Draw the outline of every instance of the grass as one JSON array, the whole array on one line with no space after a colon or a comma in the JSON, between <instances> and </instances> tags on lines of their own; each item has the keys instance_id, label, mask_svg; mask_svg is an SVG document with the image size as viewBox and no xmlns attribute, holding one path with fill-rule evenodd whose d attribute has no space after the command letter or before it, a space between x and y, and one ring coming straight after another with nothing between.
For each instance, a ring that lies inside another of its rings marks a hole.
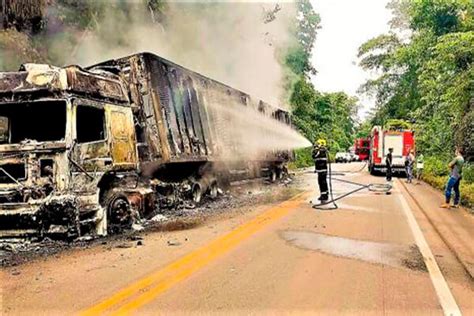
<instances>
[{"instance_id":1,"label":"grass","mask_svg":"<svg viewBox=\"0 0 474 316\"><path fill-rule=\"evenodd\" d=\"M472 213L474 213L474 183L469 183L466 181L462 180L460 185L461 199L461 204L469 208ZM442 176L434 175L429 173L425 173L422 177L424 181L432 186L437 189L444 191L447 182L449 177L447 176Z\"/></svg>"},{"instance_id":2,"label":"grass","mask_svg":"<svg viewBox=\"0 0 474 316\"><path fill-rule=\"evenodd\" d=\"M425 160L425 166L422 179L435 188L444 191L449 177L449 170L447 166L449 161L445 161L436 157L427 157ZM474 164L466 163L463 168L463 177L461 181L460 191L461 193L461 204L469 208L474 212Z\"/></svg>"}]
</instances>

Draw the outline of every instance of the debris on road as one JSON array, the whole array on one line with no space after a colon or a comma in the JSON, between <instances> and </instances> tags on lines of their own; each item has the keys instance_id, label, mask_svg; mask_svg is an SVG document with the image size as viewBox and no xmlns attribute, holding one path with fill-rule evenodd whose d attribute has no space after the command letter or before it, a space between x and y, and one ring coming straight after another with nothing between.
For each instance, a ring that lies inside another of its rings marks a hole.
<instances>
[{"instance_id":1,"label":"debris on road","mask_svg":"<svg viewBox=\"0 0 474 316\"><path fill-rule=\"evenodd\" d=\"M262 179L254 181L247 181L233 187L227 191L222 191L217 199L204 198L201 205L191 210L185 208L171 209L165 209L160 213L156 213L148 219L141 219L138 226L133 226L131 230L124 232L120 235L112 235L105 237L94 237L89 235L83 236L72 241L56 240L48 238L38 239L12 239L0 240L0 266L5 267L18 265L40 257L48 257L69 250L93 247L98 244L104 246L109 250L130 241L134 242L143 241L143 236L153 232L168 232L191 229L201 225L210 218L224 214L232 210L267 202L282 200L295 194L298 190L292 186L288 187L282 186L264 186ZM132 243L130 247L137 247L136 243ZM246 194L250 190L253 194ZM138 227L138 230L133 230L134 227Z\"/></svg>"},{"instance_id":2,"label":"debris on road","mask_svg":"<svg viewBox=\"0 0 474 316\"><path fill-rule=\"evenodd\" d=\"M127 248L131 248L133 247L131 243L122 243L118 245L117 244L116 248L127 249Z\"/></svg>"},{"instance_id":3,"label":"debris on road","mask_svg":"<svg viewBox=\"0 0 474 316\"><path fill-rule=\"evenodd\" d=\"M168 240L167 243L168 246L178 246L182 244L178 241L176 240Z\"/></svg>"},{"instance_id":4,"label":"debris on road","mask_svg":"<svg viewBox=\"0 0 474 316\"><path fill-rule=\"evenodd\" d=\"M141 237L143 236L133 235L128 238L130 241L139 241L143 240L143 237Z\"/></svg>"},{"instance_id":5,"label":"debris on road","mask_svg":"<svg viewBox=\"0 0 474 316\"><path fill-rule=\"evenodd\" d=\"M162 214L158 214L156 215L149 220L149 222L163 222L167 220L168 218Z\"/></svg>"}]
</instances>

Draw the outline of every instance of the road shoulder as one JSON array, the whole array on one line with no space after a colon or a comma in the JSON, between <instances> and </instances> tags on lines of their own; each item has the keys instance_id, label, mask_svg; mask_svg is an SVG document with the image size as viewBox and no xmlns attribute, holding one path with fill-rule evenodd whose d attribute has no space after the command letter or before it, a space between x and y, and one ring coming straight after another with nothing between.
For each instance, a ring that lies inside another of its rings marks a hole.
<instances>
[{"instance_id":1,"label":"road shoulder","mask_svg":"<svg viewBox=\"0 0 474 316\"><path fill-rule=\"evenodd\" d=\"M462 208L456 209L443 209L439 207L443 200L442 194L436 191L424 182L419 185L411 184L407 184L400 180L404 189L412 200L420 209L443 241L460 262L473 281L474 279L474 245L472 242L474 239L474 217L466 210Z\"/></svg>"}]
</instances>

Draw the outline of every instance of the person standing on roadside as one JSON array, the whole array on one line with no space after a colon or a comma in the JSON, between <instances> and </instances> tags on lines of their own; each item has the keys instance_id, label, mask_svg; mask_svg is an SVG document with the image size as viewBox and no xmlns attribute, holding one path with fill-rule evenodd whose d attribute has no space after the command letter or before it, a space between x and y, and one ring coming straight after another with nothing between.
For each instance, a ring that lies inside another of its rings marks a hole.
<instances>
[{"instance_id":1,"label":"person standing on roadside","mask_svg":"<svg viewBox=\"0 0 474 316\"><path fill-rule=\"evenodd\" d=\"M414 152L413 149L411 149L406 157L405 165L406 169L407 179L406 183L412 183L413 175L413 168L415 160Z\"/></svg>"},{"instance_id":2,"label":"person standing on roadside","mask_svg":"<svg viewBox=\"0 0 474 316\"><path fill-rule=\"evenodd\" d=\"M416 168L417 184L420 184L421 178L423 173L424 163L424 157L422 153L420 153L416 158Z\"/></svg>"},{"instance_id":3,"label":"person standing on roadside","mask_svg":"<svg viewBox=\"0 0 474 316\"><path fill-rule=\"evenodd\" d=\"M389 148L388 150L388 154L386 156L386 161L385 159L386 167L386 180L390 182L391 180L392 182L392 171L393 159L392 155L393 151L393 148Z\"/></svg>"},{"instance_id":4,"label":"person standing on roadside","mask_svg":"<svg viewBox=\"0 0 474 316\"><path fill-rule=\"evenodd\" d=\"M440 206L443 208L450 208L450 202L452 190L454 190L454 203L453 207L456 208L459 206L460 198L460 192L459 188L460 186L460 182L462 178L462 172L464 161L463 152L461 148L457 148L456 153L456 157L447 165L450 169L450 175L448 181L446 185L445 196L445 202Z\"/></svg>"}]
</instances>

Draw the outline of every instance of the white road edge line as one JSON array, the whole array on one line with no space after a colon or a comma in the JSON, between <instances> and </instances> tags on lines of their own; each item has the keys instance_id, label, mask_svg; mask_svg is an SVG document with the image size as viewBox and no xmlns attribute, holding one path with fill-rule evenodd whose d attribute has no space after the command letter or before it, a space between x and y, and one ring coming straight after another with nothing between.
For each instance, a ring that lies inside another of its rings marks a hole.
<instances>
[{"instance_id":1,"label":"white road edge line","mask_svg":"<svg viewBox=\"0 0 474 316\"><path fill-rule=\"evenodd\" d=\"M462 315L462 314L451 292L442 273L441 272L425 238L414 216L408 203L402 194L398 194L399 200L413 235L414 235L415 241L422 255L430 276L433 285L444 313L446 315ZM399 191L400 190L399 185L396 181L395 185Z\"/></svg>"}]
</instances>

